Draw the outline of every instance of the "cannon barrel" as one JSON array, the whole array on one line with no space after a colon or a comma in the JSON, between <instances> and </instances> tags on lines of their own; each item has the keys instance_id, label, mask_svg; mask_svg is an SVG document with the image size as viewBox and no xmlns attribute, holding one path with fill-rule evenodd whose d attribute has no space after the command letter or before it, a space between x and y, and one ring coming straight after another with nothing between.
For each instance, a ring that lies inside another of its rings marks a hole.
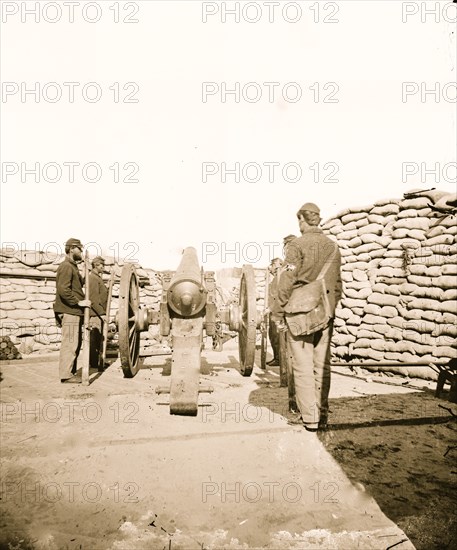
<instances>
[{"instance_id":1,"label":"cannon barrel","mask_svg":"<svg viewBox=\"0 0 457 550\"><path fill-rule=\"evenodd\" d=\"M207 292L203 282L203 279L198 260L196 248L191 247L184 249L181 261L173 277L172 277L168 291L167 299L169 307L177 314L183 317L191 317L196 315L204 309L206 304Z\"/></svg>"}]
</instances>

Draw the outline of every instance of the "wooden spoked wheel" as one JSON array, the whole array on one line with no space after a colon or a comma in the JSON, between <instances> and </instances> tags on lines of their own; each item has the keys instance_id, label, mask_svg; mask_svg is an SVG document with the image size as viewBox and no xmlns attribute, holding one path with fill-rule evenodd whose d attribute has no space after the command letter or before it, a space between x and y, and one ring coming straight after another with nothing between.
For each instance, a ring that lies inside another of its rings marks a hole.
<instances>
[{"instance_id":1,"label":"wooden spoked wheel","mask_svg":"<svg viewBox=\"0 0 457 550\"><path fill-rule=\"evenodd\" d=\"M136 325L136 319L139 308L139 287L138 278L133 264L128 263L122 268L119 291L119 351L124 377L129 378L133 377L138 372L139 368L140 335Z\"/></svg>"},{"instance_id":2,"label":"wooden spoked wheel","mask_svg":"<svg viewBox=\"0 0 457 550\"><path fill-rule=\"evenodd\" d=\"M254 365L256 344L257 313L256 306L256 293L254 269L251 265L244 265L242 269L242 273L239 296L239 313L240 317L239 332L239 351L240 371L243 376L250 376Z\"/></svg>"}]
</instances>

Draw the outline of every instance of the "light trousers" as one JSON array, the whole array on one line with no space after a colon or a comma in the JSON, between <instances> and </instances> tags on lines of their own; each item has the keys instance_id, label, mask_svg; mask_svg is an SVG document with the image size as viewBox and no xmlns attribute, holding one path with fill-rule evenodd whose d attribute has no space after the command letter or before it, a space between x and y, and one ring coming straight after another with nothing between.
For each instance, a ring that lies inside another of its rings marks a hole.
<instances>
[{"instance_id":1,"label":"light trousers","mask_svg":"<svg viewBox=\"0 0 457 550\"><path fill-rule=\"evenodd\" d=\"M60 379L67 379L72 377L72 371L76 372L78 355L81 348L82 338L82 327L83 317L64 313L61 316L61 344L59 360L59 369Z\"/></svg>"},{"instance_id":2,"label":"light trousers","mask_svg":"<svg viewBox=\"0 0 457 550\"><path fill-rule=\"evenodd\" d=\"M328 398L330 387L330 362L331 358L330 345L333 329L333 319L327 328L308 336L294 336L288 330L288 340L289 352L291 357L295 383L296 401L302 417L303 423L310 428L317 428L320 423L326 423L328 415Z\"/></svg>"}]
</instances>

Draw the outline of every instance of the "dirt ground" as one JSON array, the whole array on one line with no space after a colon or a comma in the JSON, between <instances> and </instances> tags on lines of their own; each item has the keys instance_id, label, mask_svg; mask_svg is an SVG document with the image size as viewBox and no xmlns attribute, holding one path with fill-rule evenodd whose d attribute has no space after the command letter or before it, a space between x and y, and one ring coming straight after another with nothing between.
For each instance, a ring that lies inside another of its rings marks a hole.
<instances>
[{"instance_id":1,"label":"dirt ground","mask_svg":"<svg viewBox=\"0 0 457 550\"><path fill-rule=\"evenodd\" d=\"M330 431L317 435L287 424L287 390L279 387L278 369L256 370L249 379L239 376L236 345L229 342L222 353L204 352L202 382L213 387L214 393L201 395L198 417L170 416L167 395L156 395L155 387L169 383L169 358L162 356L148 358L135 379L124 379L118 362L114 362L101 376L93 372L90 386L62 385L57 380L57 358L2 365L1 499L0 548L17 549L205 549L398 548L399 550L456 548L456 449L456 420L439 404L457 412L457 407L443 399L433 398L432 385L411 380L405 388L404 379L371 376L365 380L350 376L346 368L332 376Z\"/></svg>"},{"instance_id":2,"label":"dirt ground","mask_svg":"<svg viewBox=\"0 0 457 550\"><path fill-rule=\"evenodd\" d=\"M417 548L426 550L457 548L457 418L453 418L451 411L457 415L457 405L447 401L448 395L445 391L440 399L434 398L434 384L426 384L418 380L405 381L400 377L392 377L381 374L371 374L367 372L366 377L385 387L391 387L394 393L372 394L372 389L358 386L354 391L363 394L364 390L370 394L357 397L335 397L330 400L329 431L319 434L319 438L347 475L357 485L361 483L374 498L385 514L401 528ZM251 401L260 404L264 398L274 403L277 411L283 409L286 391L282 388L273 388L267 373L265 387L251 395ZM419 392L399 394L394 390L403 384L422 388ZM355 380L347 371L339 369L340 376ZM286 413L286 417L295 418L294 414ZM338 383L333 375L333 384Z\"/></svg>"}]
</instances>

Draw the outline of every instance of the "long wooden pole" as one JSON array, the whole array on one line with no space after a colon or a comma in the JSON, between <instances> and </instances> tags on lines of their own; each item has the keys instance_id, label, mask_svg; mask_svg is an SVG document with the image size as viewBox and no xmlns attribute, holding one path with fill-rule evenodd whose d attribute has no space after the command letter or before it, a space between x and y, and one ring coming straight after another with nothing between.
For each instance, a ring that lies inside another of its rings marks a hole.
<instances>
[{"instance_id":1,"label":"long wooden pole","mask_svg":"<svg viewBox=\"0 0 457 550\"><path fill-rule=\"evenodd\" d=\"M89 374L90 352L90 329L89 325L90 321L90 306L84 308L84 331L82 361L82 383L85 387L89 385ZM90 300L89 291L89 275L88 254L86 250L84 261L85 285L85 300Z\"/></svg>"},{"instance_id":2,"label":"long wooden pole","mask_svg":"<svg viewBox=\"0 0 457 550\"><path fill-rule=\"evenodd\" d=\"M114 267L111 272L108 289L108 295L106 309L106 319L103 328L103 339L102 354L100 360L100 366L104 368L106 359L108 334L110 319L110 314L112 295L112 291L114 283L114 278L115 276L114 271Z\"/></svg>"}]
</instances>

